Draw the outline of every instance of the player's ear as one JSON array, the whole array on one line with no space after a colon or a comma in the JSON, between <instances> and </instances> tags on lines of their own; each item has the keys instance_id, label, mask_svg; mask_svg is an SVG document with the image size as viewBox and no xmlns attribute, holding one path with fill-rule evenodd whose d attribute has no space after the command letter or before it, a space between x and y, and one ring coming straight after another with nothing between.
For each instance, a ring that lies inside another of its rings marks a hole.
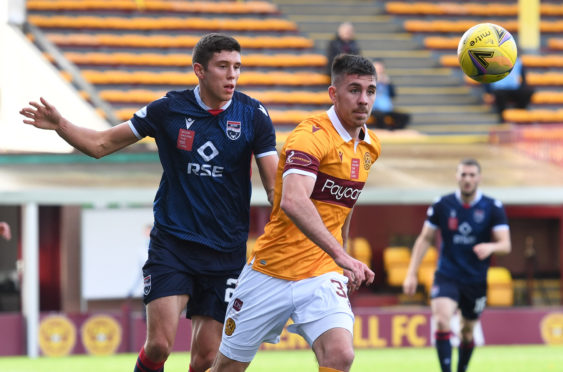
<instances>
[{"instance_id":1,"label":"player's ear","mask_svg":"<svg viewBox=\"0 0 563 372\"><path fill-rule=\"evenodd\" d=\"M328 90L329 96L332 102L335 103L336 99L336 87L332 85L328 87Z\"/></svg>"},{"instance_id":2,"label":"player's ear","mask_svg":"<svg viewBox=\"0 0 563 372\"><path fill-rule=\"evenodd\" d=\"M194 72L199 79L202 79L204 76L204 68L202 64L198 63L194 63L193 66Z\"/></svg>"}]
</instances>

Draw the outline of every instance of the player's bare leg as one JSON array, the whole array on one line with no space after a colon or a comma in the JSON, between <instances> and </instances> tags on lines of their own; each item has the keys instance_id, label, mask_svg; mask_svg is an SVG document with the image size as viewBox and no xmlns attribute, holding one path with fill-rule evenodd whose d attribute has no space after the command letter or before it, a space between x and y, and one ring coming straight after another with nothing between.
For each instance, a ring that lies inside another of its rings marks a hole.
<instances>
[{"instance_id":1,"label":"player's bare leg","mask_svg":"<svg viewBox=\"0 0 563 372\"><path fill-rule=\"evenodd\" d=\"M330 371L339 371L348 372L350 369L354 359L353 341L352 334L347 330L343 328L334 328L325 332L314 341L312 347L320 367Z\"/></svg>"},{"instance_id":2,"label":"player's bare leg","mask_svg":"<svg viewBox=\"0 0 563 372\"><path fill-rule=\"evenodd\" d=\"M220 345L223 326L224 325L211 317L203 316L192 316L192 330L191 353L190 370L196 372L202 372L210 368L215 358Z\"/></svg>"},{"instance_id":3,"label":"player's bare leg","mask_svg":"<svg viewBox=\"0 0 563 372\"><path fill-rule=\"evenodd\" d=\"M171 352L174 344L179 320L180 313L185 307L189 298L186 294L159 298L150 302L147 306L147 337L143 348L139 356L137 364L141 363L144 367L143 370L153 370L157 371L161 368ZM141 370L141 369L136 367L134 371Z\"/></svg>"},{"instance_id":4,"label":"player's bare leg","mask_svg":"<svg viewBox=\"0 0 563 372\"><path fill-rule=\"evenodd\" d=\"M219 351L214 362L210 372L242 372L246 370L250 363L236 361L229 358L224 355Z\"/></svg>"},{"instance_id":5,"label":"player's bare leg","mask_svg":"<svg viewBox=\"0 0 563 372\"><path fill-rule=\"evenodd\" d=\"M451 362L452 348L450 340L451 334L451 329L450 322L457 309L457 303L452 299L445 297L439 297L431 300L431 307L433 316L436 322L437 330L435 335L436 341L436 347L442 372L451 372Z\"/></svg>"}]
</instances>

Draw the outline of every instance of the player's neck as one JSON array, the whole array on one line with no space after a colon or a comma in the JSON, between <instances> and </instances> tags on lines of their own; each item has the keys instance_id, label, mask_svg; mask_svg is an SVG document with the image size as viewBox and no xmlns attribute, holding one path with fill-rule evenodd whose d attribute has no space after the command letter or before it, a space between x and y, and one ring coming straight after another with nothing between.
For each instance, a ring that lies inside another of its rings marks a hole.
<instances>
[{"instance_id":1,"label":"player's neck","mask_svg":"<svg viewBox=\"0 0 563 372\"><path fill-rule=\"evenodd\" d=\"M476 196L476 192L472 192L474 193L468 194L461 193L460 196L461 199L463 203L469 205L475 200Z\"/></svg>"},{"instance_id":2,"label":"player's neck","mask_svg":"<svg viewBox=\"0 0 563 372\"><path fill-rule=\"evenodd\" d=\"M223 109L223 107L229 103L229 100L225 101L220 100L215 98L215 100L213 94L208 94L208 92L200 87L199 92L199 96L201 100L202 103L206 106L208 110L219 110Z\"/></svg>"}]
</instances>

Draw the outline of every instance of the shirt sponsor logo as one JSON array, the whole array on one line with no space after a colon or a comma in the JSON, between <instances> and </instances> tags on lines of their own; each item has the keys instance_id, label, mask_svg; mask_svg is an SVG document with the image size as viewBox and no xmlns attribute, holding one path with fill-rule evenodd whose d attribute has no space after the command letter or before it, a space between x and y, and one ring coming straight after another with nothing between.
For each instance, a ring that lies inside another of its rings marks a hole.
<instances>
[{"instance_id":1,"label":"shirt sponsor logo","mask_svg":"<svg viewBox=\"0 0 563 372\"><path fill-rule=\"evenodd\" d=\"M357 200L362 190L348 186L338 184L334 181L330 179L327 179L321 188L321 192L327 192L331 195L337 200L341 200L342 198L347 199L353 200Z\"/></svg>"},{"instance_id":2,"label":"shirt sponsor logo","mask_svg":"<svg viewBox=\"0 0 563 372\"><path fill-rule=\"evenodd\" d=\"M187 165L187 173L192 174L198 176L221 177L225 168L222 166L207 164L202 164L195 162L189 162ZM211 141L207 141L207 142L198 148L197 152L206 163L210 161L219 155L219 151L217 149Z\"/></svg>"},{"instance_id":3,"label":"shirt sponsor logo","mask_svg":"<svg viewBox=\"0 0 563 372\"><path fill-rule=\"evenodd\" d=\"M466 222L464 222L459 226L458 230L460 234L454 234L453 237L453 243L455 244L468 245L472 245L476 244L476 237L472 235L469 235L472 233L472 229L470 224Z\"/></svg>"},{"instance_id":4,"label":"shirt sponsor logo","mask_svg":"<svg viewBox=\"0 0 563 372\"><path fill-rule=\"evenodd\" d=\"M241 131L241 122L235 121L227 121L226 133L229 139L234 140L238 139L240 137Z\"/></svg>"},{"instance_id":5,"label":"shirt sponsor logo","mask_svg":"<svg viewBox=\"0 0 563 372\"><path fill-rule=\"evenodd\" d=\"M332 177L323 173L318 173L317 178L311 198L315 200L343 206L350 208L355 204L364 186L364 182L353 181Z\"/></svg>"}]
</instances>

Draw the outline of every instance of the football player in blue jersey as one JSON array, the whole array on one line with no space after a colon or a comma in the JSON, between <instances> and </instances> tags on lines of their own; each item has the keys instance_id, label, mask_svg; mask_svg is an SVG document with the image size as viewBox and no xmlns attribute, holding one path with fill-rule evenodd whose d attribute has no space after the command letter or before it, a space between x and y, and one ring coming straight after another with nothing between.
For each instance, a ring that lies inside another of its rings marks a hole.
<instances>
[{"instance_id":1,"label":"football player in blue jersey","mask_svg":"<svg viewBox=\"0 0 563 372\"><path fill-rule=\"evenodd\" d=\"M466 371L474 347L473 330L486 304L487 273L492 253L507 254L511 249L510 233L506 214L501 202L482 194L478 188L481 177L481 166L475 159L464 159L458 164L456 176L459 188L456 192L441 197L428 209L427 218L420 233L415 242L407 274L403 284L403 291L410 296L415 293L417 285L417 272L423 257L434 239L436 230L440 230L442 244L440 250L440 255L431 292L431 310L437 326L435 341L442 372L451 371L451 363L452 347L450 341L451 330L450 325L451 319L459 308L462 314L459 353L457 372Z\"/></svg>"},{"instance_id":2,"label":"football player in blue jersey","mask_svg":"<svg viewBox=\"0 0 563 372\"><path fill-rule=\"evenodd\" d=\"M101 158L149 136L155 139L164 172L154 201L154 226L151 232L148 260L143 268L144 282L144 301L147 307L147 339L138 357L134 372L163 371L165 362L173 347L180 315L184 308L192 323L192 335L190 372L200 372L210 367L219 346L226 307L246 258L246 241L248 237L251 188L251 162L254 155L268 199L272 201L278 160L274 129L267 111L261 103L235 90L241 67L240 45L233 37L220 34L208 34L201 38L193 50L192 61L198 84L194 89L170 92L136 112L130 120L103 131L95 131L72 124L43 98L20 111L25 118L24 123L43 129L53 130L75 148L92 157Z\"/></svg>"}]
</instances>

